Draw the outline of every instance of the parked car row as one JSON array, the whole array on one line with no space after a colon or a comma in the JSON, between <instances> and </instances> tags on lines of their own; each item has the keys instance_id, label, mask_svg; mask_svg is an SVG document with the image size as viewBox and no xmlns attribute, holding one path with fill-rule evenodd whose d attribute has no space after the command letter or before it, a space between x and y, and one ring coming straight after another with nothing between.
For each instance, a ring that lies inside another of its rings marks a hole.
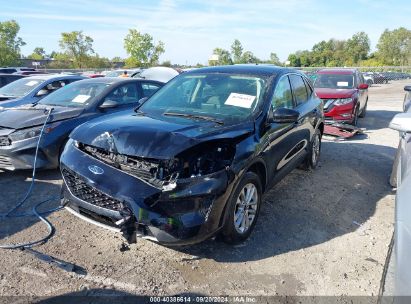
<instances>
[{"instance_id":1,"label":"parked car row","mask_svg":"<svg viewBox=\"0 0 411 304\"><path fill-rule=\"evenodd\" d=\"M33 103L0 111L0 168L10 170L29 168L33 165L33 154L45 119L51 111L39 148L38 168L55 168L60 158L60 169L64 180L62 204L71 212L88 221L121 232L131 242L138 236L152 239L165 244L178 245L198 242L218 234L229 243L239 243L249 236L257 220L264 192L297 166L315 168L319 160L324 123L323 104L314 92L311 82L302 74L291 69L256 65L242 65L191 70L176 77L161 88L162 83L140 78L99 78L75 81L62 87Z\"/></svg>"},{"instance_id":2,"label":"parked car row","mask_svg":"<svg viewBox=\"0 0 411 304\"><path fill-rule=\"evenodd\" d=\"M368 85L379 84L386 84L390 81L395 80L407 79L411 79L411 74L409 73L397 72L363 72L363 75Z\"/></svg>"}]
</instances>

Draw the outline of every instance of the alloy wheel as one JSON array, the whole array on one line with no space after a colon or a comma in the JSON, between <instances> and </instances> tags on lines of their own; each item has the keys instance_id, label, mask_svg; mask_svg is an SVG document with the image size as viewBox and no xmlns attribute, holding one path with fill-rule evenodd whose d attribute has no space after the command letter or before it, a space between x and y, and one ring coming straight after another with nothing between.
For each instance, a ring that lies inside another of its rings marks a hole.
<instances>
[{"instance_id":1,"label":"alloy wheel","mask_svg":"<svg viewBox=\"0 0 411 304\"><path fill-rule=\"evenodd\" d=\"M320 135L318 134L316 134L313 141L312 148L312 165L315 166L316 166L317 163L320 155L320 150L321 144Z\"/></svg>"},{"instance_id":2,"label":"alloy wheel","mask_svg":"<svg viewBox=\"0 0 411 304\"><path fill-rule=\"evenodd\" d=\"M256 186L252 183L247 183L240 192L237 198L236 204L234 210L234 224L235 228L238 233L243 234L249 230L253 223L255 219L257 211L258 205L258 192Z\"/></svg>"}]
</instances>

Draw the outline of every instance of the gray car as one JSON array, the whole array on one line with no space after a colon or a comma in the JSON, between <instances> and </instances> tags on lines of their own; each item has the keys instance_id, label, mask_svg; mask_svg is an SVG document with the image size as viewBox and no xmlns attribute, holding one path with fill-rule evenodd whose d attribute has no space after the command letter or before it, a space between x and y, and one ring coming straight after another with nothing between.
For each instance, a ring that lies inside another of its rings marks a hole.
<instances>
[{"instance_id":1,"label":"gray car","mask_svg":"<svg viewBox=\"0 0 411 304\"><path fill-rule=\"evenodd\" d=\"M411 264L410 260L411 254L411 108L408 106L411 99L411 95L409 91L409 87L404 88L407 92L404 102L404 113L398 114L394 117L390 124L390 128L399 131L400 135L400 141L393 170L396 177L396 185L397 189L396 202L395 225L395 252L394 250L396 264L395 267L395 295L411 295Z\"/></svg>"},{"instance_id":2,"label":"gray car","mask_svg":"<svg viewBox=\"0 0 411 304\"><path fill-rule=\"evenodd\" d=\"M1 88L0 89L0 109L8 108L35 103L52 92L72 82L87 78L87 77L75 75L59 75L55 74L53 75L39 75L27 77L17 80Z\"/></svg>"}]
</instances>

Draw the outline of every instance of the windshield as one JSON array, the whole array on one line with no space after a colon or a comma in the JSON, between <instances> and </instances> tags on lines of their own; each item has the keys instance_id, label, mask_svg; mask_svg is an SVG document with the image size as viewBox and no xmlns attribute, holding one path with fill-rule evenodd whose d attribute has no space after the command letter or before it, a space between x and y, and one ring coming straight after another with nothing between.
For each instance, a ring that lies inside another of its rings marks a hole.
<instances>
[{"instance_id":1,"label":"windshield","mask_svg":"<svg viewBox=\"0 0 411 304\"><path fill-rule=\"evenodd\" d=\"M78 81L67 85L62 88L43 98L39 103L39 104L59 106L70 107L85 107L89 105L94 97L100 95L105 88L111 84L106 83L86 82Z\"/></svg>"},{"instance_id":2,"label":"windshield","mask_svg":"<svg viewBox=\"0 0 411 304\"><path fill-rule=\"evenodd\" d=\"M314 87L317 88L322 88L343 89L352 89L354 86L354 75L344 74L317 74L317 77L314 83Z\"/></svg>"},{"instance_id":3,"label":"windshield","mask_svg":"<svg viewBox=\"0 0 411 304\"><path fill-rule=\"evenodd\" d=\"M145 103L138 109L144 113L168 116L195 116L204 118L208 117L217 119L222 122L236 123L250 116L257 107L266 89L266 79L248 75L216 74L197 74L181 75L173 80L155 94Z\"/></svg>"},{"instance_id":4,"label":"windshield","mask_svg":"<svg viewBox=\"0 0 411 304\"><path fill-rule=\"evenodd\" d=\"M20 79L15 81L1 88L0 89L0 96L17 97L21 97L25 96L34 89L40 84L44 82L46 80L41 79L27 78L22 78Z\"/></svg>"}]
</instances>

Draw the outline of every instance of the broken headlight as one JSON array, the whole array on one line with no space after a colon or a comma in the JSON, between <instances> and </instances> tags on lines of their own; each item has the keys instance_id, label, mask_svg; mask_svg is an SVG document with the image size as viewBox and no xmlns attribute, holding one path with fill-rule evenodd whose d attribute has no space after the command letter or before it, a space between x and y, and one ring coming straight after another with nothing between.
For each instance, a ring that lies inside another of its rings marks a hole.
<instances>
[{"instance_id":1,"label":"broken headlight","mask_svg":"<svg viewBox=\"0 0 411 304\"><path fill-rule=\"evenodd\" d=\"M183 167L179 177L184 178L191 178L210 174L221 170L231 165L235 153L235 149L232 145L225 143L206 143L197 146L186 151L179 156L182 161Z\"/></svg>"},{"instance_id":2,"label":"broken headlight","mask_svg":"<svg viewBox=\"0 0 411 304\"><path fill-rule=\"evenodd\" d=\"M27 139L32 138L39 136L41 132L42 126L37 126L39 127L30 128L19 130L16 131L10 134L9 133L9 138L10 138L12 142L19 141Z\"/></svg>"}]
</instances>

